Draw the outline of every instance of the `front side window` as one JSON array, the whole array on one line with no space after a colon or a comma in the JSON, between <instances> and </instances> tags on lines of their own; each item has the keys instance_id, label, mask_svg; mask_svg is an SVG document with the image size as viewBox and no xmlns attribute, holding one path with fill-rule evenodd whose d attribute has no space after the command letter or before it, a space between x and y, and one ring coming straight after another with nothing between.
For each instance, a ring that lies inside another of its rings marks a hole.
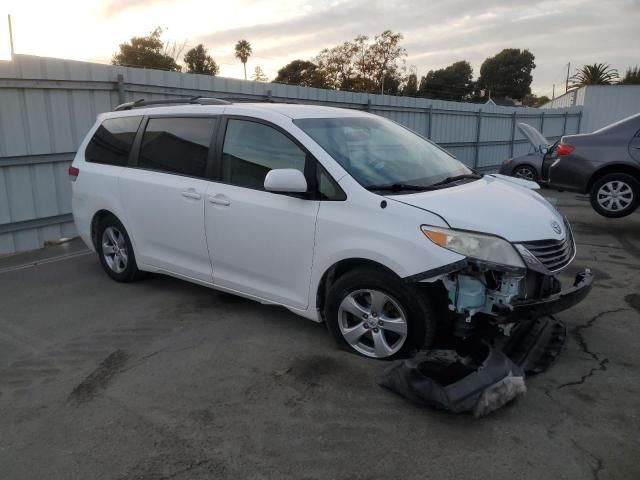
<instances>
[{"instance_id":1,"label":"front side window","mask_svg":"<svg viewBox=\"0 0 640 480\"><path fill-rule=\"evenodd\" d=\"M294 168L304 173L306 158L306 153L284 134L269 126L256 122L234 119L230 119L227 124L223 149L221 178L223 182L243 187L263 190L265 177L270 170L282 168Z\"/></svg>"},{"instance_id":2,"label":"front side window","mask_svg":"<svg viewBox=\"0 0 640 480\"><path fill-rule=\"evenodd\" d=\"M216 119L212 118L188 117L178 118L165 117L149 119L142 141L138 163L138 167L163 172L196 177L205 177L208 154Z\"/></svg>"},{"instance_id":3,"label":"front side window","mask_svg":"<svg viewBox=\"0 0 640 480\"><path fill-rule=\"evenodd\" d=\"M373 187L379 185L408 184L420 187L428 187L434 184L459 175L471 175L472 171L444 150L410 131L386 119L373 117L346 117L342 118L318 118L298 119L293 122L312 138L352 176L364 187Z\"/></svg>"},{"instance_id":4,"label":"front side window","mask_svg":"<svg viewBox=\"0 0 640 480\"><path fill-rule=\"evenodd\" d=\"M118 166L123 166L127 165L130 152L142 117L138 116L131 116L129 117L113 118L104 120L98 128L87 146L85 153L85 158L87 162L97 163Z\"/></svg>"}]
</instances>

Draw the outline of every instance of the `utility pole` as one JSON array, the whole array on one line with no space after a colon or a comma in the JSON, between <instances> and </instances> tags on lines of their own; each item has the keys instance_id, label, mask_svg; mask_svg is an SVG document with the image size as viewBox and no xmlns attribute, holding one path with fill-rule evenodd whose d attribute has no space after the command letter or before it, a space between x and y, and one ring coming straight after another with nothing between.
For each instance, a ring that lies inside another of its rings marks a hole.
<instances>
[{"instance_id":1,"label":"utility pole","mask_svg":"<svg viewBox=\"0 0 640 480\"><path fill-rule=\"evenodd\" d=\"M15 51L14 50L13 36L12 27L11 16L12 15L8 14L8 22L9 32L10 46L11 58L13 59Z\"/></svg>"},{"instance_id":2,"label":"utility pole","mask_svg":"<svg viewBox=\"0 0 640 480\"><path fill-rule=\"evenodd\" d=\"M565 88L565 93L569 92L568 91L568 86L570 71L570 61L567 65L567 72Z\"/></svg>"},{"instance_id":3,"label":"utility pole","mask_svg":"<svg viewBox=\"0 0 640 480\"><path fill-rule=\"evenodd\" d=\"M552 99L556 98L555 97L555 84L553 84L552 93Z\"/></svg>"}]
</instances>

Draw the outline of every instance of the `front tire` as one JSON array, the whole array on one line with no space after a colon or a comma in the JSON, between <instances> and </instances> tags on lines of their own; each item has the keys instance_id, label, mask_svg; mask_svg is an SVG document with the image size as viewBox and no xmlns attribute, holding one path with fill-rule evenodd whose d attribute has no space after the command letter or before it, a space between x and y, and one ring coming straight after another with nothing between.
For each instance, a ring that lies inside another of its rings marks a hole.
<instances>
[{"instance_id":1,"label":"front tire","mask_svg":"<svg viewBox=\"0 0 640 480\"><path fill-rule=\"evenodd\" d=\"M325 308L325 317L329 330L340 347L367 357L387 360L404 356L410 351L432 343L435 333L435 316L427 297L413 285L405 283L392 273L373 268L361 268L347 273L341 277L330 287Z\"/></svg>"},{"instance_id":2,"label":"front tire","mask_svg":"<svg viewBox=\"0 0 640 480\"><path fill-rule=\"evenodd\" d=\"M538 181L538 175L534 167L527 165L520 165L513 170L512 175L513 177L536 182Z\"/></svg>"},{"instance_id":3,"label":"front tire","mask_svg":"<svg viewBox=\"0 0 640 480\"><path fill-rule=\"evenodd\" d=\"M623 173L614 173L605 175L596 181L591 188L590 197L592 208L599 214L608 218L619 218L627 216L635 211L640 201L640 184L633 176Z\"/></svg>"},{"instance_id":4,"label":"front tire","mask_svg":"<svg viewBox=\"0 0 640 480\"><path fill-rule=\"evenodd\" d=\"M102 219L98 225L96 232L96 249L102 266L106 273L114 280L120 282L131 282L141 278L142 273L138 270L132 245L129 236L121 222L114 215L109 215Z\"/></svg>"}]
</instances>

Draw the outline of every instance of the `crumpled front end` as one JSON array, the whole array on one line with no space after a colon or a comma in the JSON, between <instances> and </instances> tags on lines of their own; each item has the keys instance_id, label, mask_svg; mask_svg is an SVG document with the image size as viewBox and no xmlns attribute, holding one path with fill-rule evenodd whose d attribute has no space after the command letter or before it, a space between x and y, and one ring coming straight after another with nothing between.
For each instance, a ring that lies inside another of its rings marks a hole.
<instances>
[{"instance_id":1,"label":"crumpled front end","mask_svg":"<svg viewBox=\"0 0 640 480\"><path fill-rule=\"evenodd\" d=\"M554 314L572 307L580 302L588 295L593 283L593 275L588 268L577 274L572 284L564 288L556 275L575 259L576 247L569 224L565 222L566 238L512 243L523 260L525 269L491 263L467 257L463 260L442 268L435 277L420 279L430 283L441 282L446 290L449 310L453 313L453 334L458 337L467 338L473 336L478 329L490 324L507 333L515 323Z\"/></svg>"}]
</instances>

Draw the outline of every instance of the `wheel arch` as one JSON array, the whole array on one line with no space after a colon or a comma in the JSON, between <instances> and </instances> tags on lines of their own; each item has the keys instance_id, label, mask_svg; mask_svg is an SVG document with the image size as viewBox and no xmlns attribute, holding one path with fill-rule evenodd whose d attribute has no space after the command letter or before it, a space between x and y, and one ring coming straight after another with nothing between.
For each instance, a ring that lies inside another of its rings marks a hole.
<instances>
[{"instance_id":1,"label":"wheel arch","mask_svg":"<svg viewBox=\"0 0 640 480\"><path fill-rule=\"evenodd\" d=\"M322 275L316 289L316 307L321 318L324 319L324 307L326 300L327 294L332 284L338 279L347 273L356 269L365 267L377 269L393 275L400 278L398 274L388 267L374 260L360 257L353 257L339 260L326 269Z\"/></svg>"},{"instance_id":2,"label":"wheel arch","mask_svg":"<svg viewBox=\"0 0 640 480\"><path fill-rule=\"evenodd\" d=\"M622 173L631 175L633 177L640 183L640 169L631 165L623 163L616 163L612 164L608 164L595 171L591 176L587 184L586 193L590 192L596 181L597 181L605 175L609 174Z\"/></svg>"},{"instance_id":3,"label":"wheel arch","mask_svg":"<svg viewBox=\"0 0 640 480\"><path fill-rule=\"evenodd\" d=\"M100 221L110 215L114 217L124 225L121 218L111 211L106 209L100 209L93 215L90 226L91 230L91 238L93 245L93 247L97 249L97 245L98 241L97 236L97 229Z\"/></svg>"}]
</instances>

